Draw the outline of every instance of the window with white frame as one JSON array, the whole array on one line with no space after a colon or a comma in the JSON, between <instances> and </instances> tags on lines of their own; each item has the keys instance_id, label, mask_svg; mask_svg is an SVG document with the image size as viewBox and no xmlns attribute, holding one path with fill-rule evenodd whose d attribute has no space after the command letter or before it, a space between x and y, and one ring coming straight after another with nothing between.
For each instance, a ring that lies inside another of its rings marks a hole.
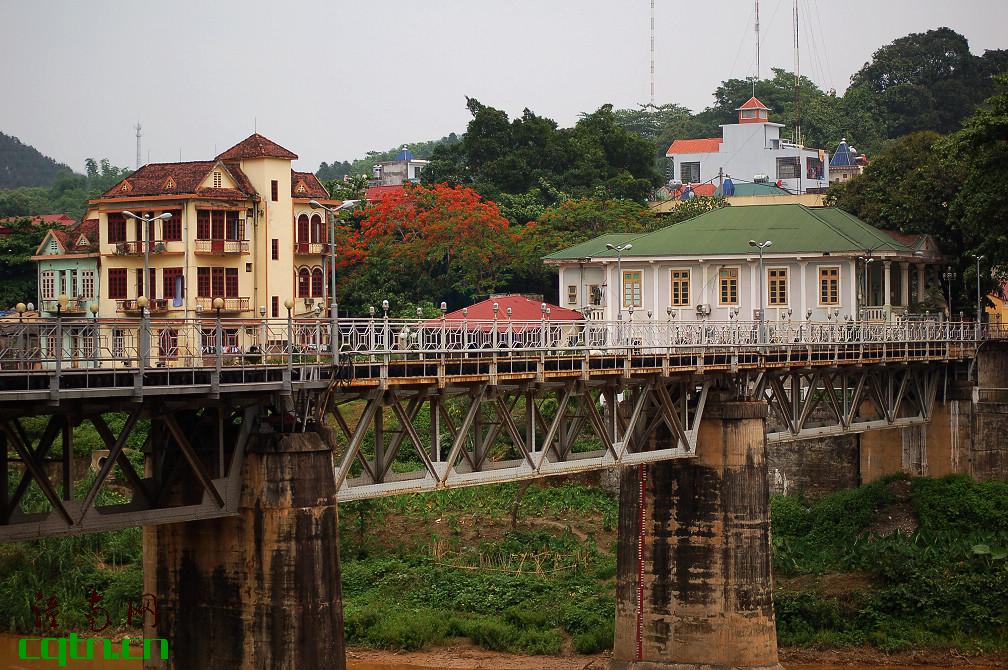
<instances>
[{"instance_id":1,"label":"window with white frame","mask_svg":"<svg viewBox=\"0 0 1008 670\"><path fill-rule=\"evenodd\" d=\"M788 268L769 268L767 271L768 304L772 306L782 306L788 304Z\"/></svg>"},{"instance_id":2,"label":"window with white frame","mask_svg":"<svg viewBox=\"0 0 1008 670\"><path fill-rule=\"evenodd\" d=\"M776 158L777 179L781 180L786 179L796 179L800 177L800 158L797 156L790 156L786 157L780 157Z\"/></svg>"},{"instance_id":3,"label":"window with white frame","mask_svg":"<svg viewBox=\"0 0 1008 670\"><path fill-rule=\"evenodd\" d=\"M642 271L623 271L623 306L627 308L634 307L642 307Z\"/></svg>"},{"instance_id":4,"label":"window with white frame","mask_svg":"<svg viewBox=\"0 0 1008 670\"><path fill-rule=\"evenodd\" d=\"M839 305L840 301L840 267L819 267L819 282L820 288L819 299L820 305Z\"/></svg>"},{"instance_id":5,"label":"window with white frame","mask_svg":"<svg viewBox=\"0 0 1008 670\"><path fill-rule=\"evenodd\" d=\"M52 299L55 295L55 271L44 271L41 275L41 297L44 299Z\"/></svg>"},{"instance_id":6,"label":"window with white frame","mask_svg":"<svg viewBox=\"0 0 1008 670\"><path fill-rule=\"evenodd\" d=\"M219 171L213 171L213 188L222 188L222 173Z\"/></svg>"},{"instance_id":7,"label":"window with white frame","mask_svg":"<svg viewBox=\"0 0 1008 670\"><path fill-rule=\"evenodd\" d=\"M50 254L59 254L59 246L57 240L51 239L49 246L49 250Z\"/></svg>"},{"instance_id":8,"label":"window with white frame","mask_svg":"<svg viewBox=\"0 0 1008 670\"><path fill-rule=\"evenodd\" d=\"M95 275L94 271L87 270L81 272L81 290L80 297L87 298L93 298L95 295Z\"/></svg>"},{"instance_id":9,"label":"window with white frame","mask_svg":"<svg viewBox=\"0 0 1008 670\"><path fill-rule=\"evenodd\" d=\"M567 285L567 300L568 304L575 305L577 304L577 285Z\"/></svg>"},{"instance_id":10,"label":"window with white frame","mask_svg":"<svg viewBox=\"0 0 1008 670\"><path fill-rule=\"evenodd\" d=\"M738 290L739 268L721 268L719 275L719 302L723 305L733 305L738 304Z\"/></svg>"},{"instance_id":11,"label":"window with white frame","mask_svg":"<svg viewBox=\"0 0 1008 670\"><path fill-rule=\"evenodd\" d=\"M670 302L670 306L688 306L690 303L690 270L686 269L675 269L671 271Z\"/></svg>"}]
</instances>

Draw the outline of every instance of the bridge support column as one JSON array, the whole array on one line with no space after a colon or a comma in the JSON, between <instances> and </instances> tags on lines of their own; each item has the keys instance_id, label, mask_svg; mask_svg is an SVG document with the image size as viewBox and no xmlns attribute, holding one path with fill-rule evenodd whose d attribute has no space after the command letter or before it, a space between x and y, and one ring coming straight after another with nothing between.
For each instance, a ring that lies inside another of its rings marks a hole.
<instances>
[{"instance_id":1,"label":"bridge support column","mask_svg":"<svg viewBox=\"0 0 1008 670\"><path fill-rule=\"evenodd\" d=\"M708 402L700 427L696 458L625 468L621 477L615 645L611 668L615 670L680 670L779 669L773 608L769 532L769 497L765 457L765 425L768 407L762 402Z\"/></svg>"},{"instance_id":2,"label":"bridge support column","mask_svg":"<svg viewBox=\"0 0 1008 670\"><path fill-rule=\"evenodd\" d=\"M243 488L239 516L144 528L145 591L157 595L159 621L155 631L149 624L144 636L168 638L171 658L168 665L145 665L145 669L158 668L322 669L344 670L345 665L334 473L330 450L316 434L262 435L251 441L243 468Z\"/></svg>"}]
</instances>

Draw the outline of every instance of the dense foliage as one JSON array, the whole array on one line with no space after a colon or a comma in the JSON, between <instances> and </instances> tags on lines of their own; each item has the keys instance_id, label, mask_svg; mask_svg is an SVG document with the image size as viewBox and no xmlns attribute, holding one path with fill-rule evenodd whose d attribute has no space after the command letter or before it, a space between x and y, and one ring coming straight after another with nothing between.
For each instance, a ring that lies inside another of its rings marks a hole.
<instances>
[{"instance_id":1,"label":"dense foliage","mask_svg":"<svg viewBox=\"0 0 1008 670\"><path fill-rule=\"evenodd\" d=\"M930 131L913 133L895 141L855 179L831 187L827 201L858 216L869 223L915 233L932 234L957 275L952 284L954 309L975 309L977 278L974 255L983 255L980 277L983 295L1000 290L1008 268L1008 231L1004 224L1008 217L1008 81L1002 76L1002 90L984 102L959 130L946 136Z\"/></svg>"},{"instance_id":2,"label":"dense foliage","mask_svg":"<svg viewBox=\"0 0 1008 670\"><path fill-rule=\"evenodd\" d=\"M324 183L329 181L340 180L347 176L371 176L373 165L380 162L394 160L401 150L401 146L385 151L369 151L365 157L352 161L334 161L330 163L322 162L315 175ZM451 145L456 143L460 140L454 132L437 140L410 143L406 145L416 159L428 159L436 147L443 145Z\"/></svg>"},{"instance_id":3,"label":"dense foliage","mask_svg":"<svg viewBox=\"0 0 1008 670\"><path fill-rule=\"evenodd\" d=\"M13 216L24 216L57 213L66 213L78 221L82 218L86 210L88 200L98 196L130 173L130 169L113 166L106 158L98 162L91 158L85 161L85 176L67 172L59 174L49 188L35 187L26 187L0 191L0 217Z\"/></svg>"},{"instance_id":4,"label":"dense foliage","mask_svg":"<svg viewBox=\"0 0 1008 670\"><path fill-rule=\"evenodd\" d=\"M47 187L53 184L58 176L72 173L70 168L42 154L32 146L24 144L16 137L8 136L0 131L0 189L6 189L24 187Z\"/></svg>"}]
</instances>

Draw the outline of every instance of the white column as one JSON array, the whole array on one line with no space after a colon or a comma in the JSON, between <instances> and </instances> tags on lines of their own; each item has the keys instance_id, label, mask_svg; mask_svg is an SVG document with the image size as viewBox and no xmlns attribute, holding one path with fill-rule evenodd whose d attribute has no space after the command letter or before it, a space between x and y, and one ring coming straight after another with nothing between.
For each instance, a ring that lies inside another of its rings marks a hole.
<instances>
[{"instance_id":1,"label":"white column","mask_svg":"<svg viewBox=\"0 0 1008 670\"><path fill-rule=\"evenodd\" d=\"M860 319L861 317L858 308L857 298L858 274L858 267L856 259L851 259L848 264L849 274L850 298L850 312L853 317ZM843 273L841 268L841 293L844 279Z\"/></svg>"},{"instance_id":2,"label":"white column","mask_svg":"<svg viewBox=\"0 0 1008 670\"><path fill-rule=\"evenodd\" d=\"M659 288L660 278L663 273L660 265L652 261L650 266L653 274L653 285L652 310L653 314L652 319L656 318L659 313Z\"/></svg>"},{"instance_id":3,"label":"white column","mask_svg":"<svg viewBox=\"0 0 1008 670\"><path fill-rule=\"evenodd\" d=\"M759 262L748 262L749 268L750 299L748 311L742 306L741 295L741 289L739 292L739 299L740 314L738 318L749 321L753 319L754 310L765 308L765 296L759 296L759 284L760 280L759 273ZM764 259L764 266L767 264ZM740 271L740 279L742 274Z\"/></svg>"},{"instance_id":4,"label":"white column","mask_svg":"<svg viewBox=\"0 0 1008 670\"><path fill-rule=\"evenodd\" d=\"M800 297L797 307L797 321L801 322L805 319L805 315L807 308L807 268L808 264L807 261L800 261L799 266L800 277L799 281Z\"/></svg>"},{"instance_id":5,"label":"white column","mask_svg":"<svg viewBox=\"0 0 1008 670\"><path fill-rule=\"evenodd\" d=\"M709 299L708 274L708 263L701 261L701 280L700 291L695 294L699 297L694 301L698 304L708 303L713 305L713 300ZM696 314L696 312L691 310L686 313L692 315L692 320L699 320L699 318Z\"/></svg>"},{"instance_id":6,"label":"white column","mask_svg":"<svg viewBox=\"0 0 1008 670\"><path fill-rule=\"evenodd\" d=\"M888 312L891 307L891 261L887 260L883 261L884 271L884 286L883 288L884 292L883 296L884 304Z\"/></svg>"},{"instance_id":7,"label":"white column","mask_svg":"<svg viewBox=\"0 0 1008 670\"><path fill-rule=\"evenodd\" d=\"M909 262L900 262L901 297L900 304L905 307L909 306Z\"/></svg>"},{"instance_id":8,"label":"white column","mask_svg":"<svg viewBox=\"0 0 1008 670\"><path fill-rule=\"evenodd\" d=\"M925 298L925 281L926 283L925 267L922 263L916 266L917 276L917 298L918 302L923 302Z\"/></svg>"}]
</instances>

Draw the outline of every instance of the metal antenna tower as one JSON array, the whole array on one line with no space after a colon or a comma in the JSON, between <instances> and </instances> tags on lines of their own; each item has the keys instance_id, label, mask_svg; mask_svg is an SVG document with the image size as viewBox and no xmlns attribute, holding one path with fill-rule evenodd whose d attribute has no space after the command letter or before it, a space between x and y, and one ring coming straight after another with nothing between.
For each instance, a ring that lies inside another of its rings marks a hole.
<instances>
[{"instance_id":1,"label":"metal antenna tower","mask_svg":"<svg viewBox=\"0 0 1008 670\"><path fill-rule=\"evenodd\" d=\"M794 0L794 47L795 69L795 118L794 141L796 145L801 145L801 109L800 86L800 60L799 37L799 7L798 0Z\"/></svg>"},{"instance_id":2,"label":"metal antenna tower","mask_svg":"<svg viewBox=\"0 0 1008 670\"><path fill-rule=\"evenodd\" d=\"M654 0L651 0L650 7L650 102L653 107L655 104L655 19Z\"/></svg>"},{"instance_id":3,"label":"metal antenna tower","mask_svg":"<svg viewBox=\"0 0 1008 670\"><path fill-rule=\"evenodd\" d=\"M753 81L753 97L755 97L756 88L756 82L760 76L760 34L759 11L759 0L755 0L755 35L756 57L756 70L755 77Z\"/></svg>"},{"instance_id":4,"label":"metal antenna tower","mask_svg":"<svg viewBox=\"0 0 1008 670\"><path fill-rule=\"evenodd\" d=\"M136 170L141 166L141 125L139 121L135 127L136 133Z\"/></svg>"}]
</instances>

